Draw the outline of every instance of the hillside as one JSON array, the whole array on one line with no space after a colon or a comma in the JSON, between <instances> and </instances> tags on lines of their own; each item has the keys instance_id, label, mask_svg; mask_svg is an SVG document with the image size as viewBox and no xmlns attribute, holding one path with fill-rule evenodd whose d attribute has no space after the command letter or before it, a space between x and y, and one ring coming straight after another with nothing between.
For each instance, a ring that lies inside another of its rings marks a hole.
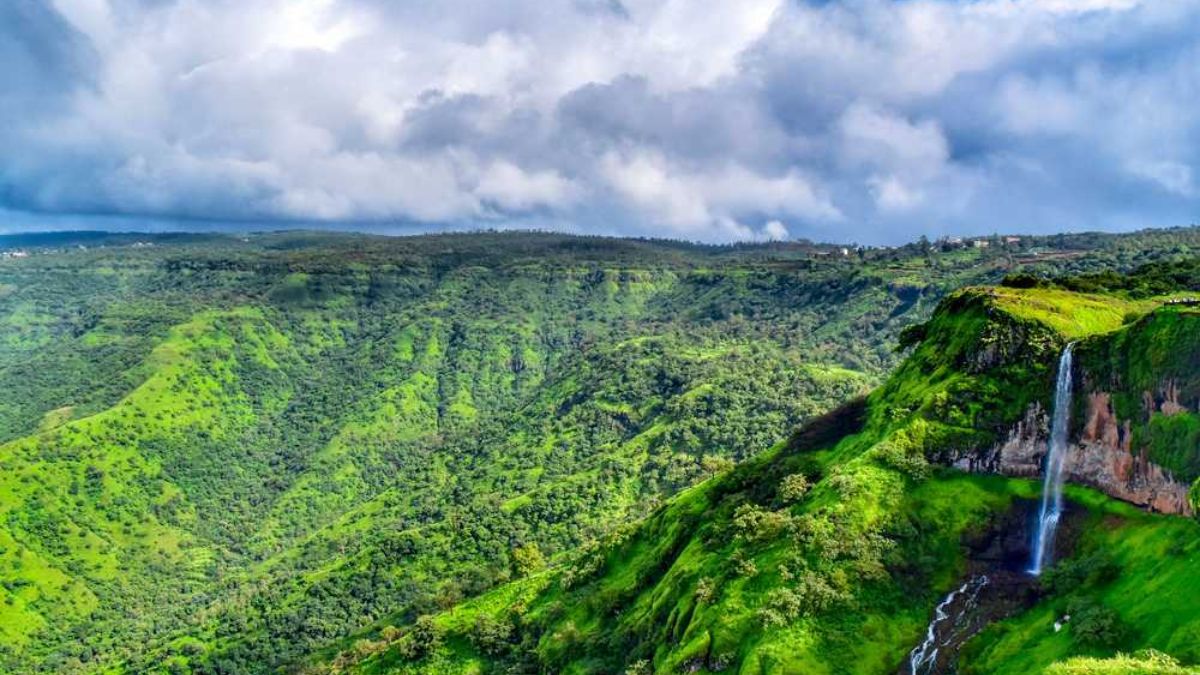
<instances>
[{"instance_id":1,"label":"hillside","mask_svg":"<svg viewBox=\"0 0 1200 675\"><path fill-rule=\"evenodd\" d=\"M1199 265L1186 264L1171 296L1127 291L1081 293L1064 290L1079 280L1038 288L969 288L947 296L930 320L905 332L913 351L880 388L804 425L791 439L675 497L643 522L576 553L548 571L535 573L452 609L397 627L385 624L317 660L319 672L621 672L864 673L907 672L909 652L920 643L939 599L982 578L938 662L968 673L1192 672L1181 664L1200 664L1200 614L1191 595L1200 559L1200 524L1190 517L1153 514L1153 508L1187 515L1196 509L1199 486L1181 503L1141 498L1139 490L1192 485L1200 452L1194 430L1200 308L1191 298L1200 285ZM1079 344L1079 369L1071 371L1081 393L1069 419L1073 446L1068 459L1070 485L1059 563L1042 577L1028 576L1030 522L1042 487L1038 478L1045 437L1058 356L1070 341ZM1102 452L1128 454L1097 463L1088 458ZM1103 415L1112 416L1116 432L1105 431ZM1073 614L1060 631L1051 624Z\"/></svg>"},{"instance_id":2,"label":"hillside","mask_svg":"<svg viewBox=\"0 0 1200 675\"><path fill-rule=\"evenodd\" d=\"M1039 297L1051 319L1004 310L1029 336L1023 357L977 373L945 365L944 353L969 353L972 326L984 331L998 302L981 291L959 292L929 324L930 312L952 289L1022 271L1040 277L1071 271L1092 286L1109 282L1086 274L1178 258L1200 248L1200 232L1194 230L1026 239L1010 248L909 247L853 251L800 243L728 247L532 234L480 234L398 238L302 233L239 236L63 234L0 238L0 379L6 392L0 413L0 669L12 672L133 671L266 672L329 656L354 635L430 615L451 623L480 605L512 607L505 594L526 594L531 618L547 631L545 662L583 669L604 654L633 653L650 660L661 610L681 607L671 639L688 637L690 648L655 656L673 663L739 650L769 609L790 627L802 620L790 594L761 603L783 571L811 581L835 608L851 602L862 622L895 613L866 662L889 662L923 626L929 608L896 604L912 591L932 599L960 573L959 537L1037 490L1027 482L944 474L917 456L932 447L985 448L1047 392L1063 301L1078 302L1068 290L1003 291L1013 299ZM678 588L644 601L639 594L685 552L713 586L713 613L692 611ZM1077 337L1118 328L1160 301L1104 286ZM1142 433L1164 466L1184 478L1194 459L1153 419ZM774 483L793 473L815 486L783 516ZM914 355L864 403L829 411L881 383L900 361L895 344L927 333ZM814 553L846 528L863 535L826 561ZM888 581L897 559L914 566L900 586ZM715 559L698 538L703 534L730 547ZM736 583L726 567L767 570ZM600 563L622 550L619 579ZM618 618L603 608L650 602ZM1176 404L1192 395L1193 381L1179 380ZM577 570L570 589L561 588L564 565ZM791 429L807 421L810 429L785 443ZM779 531L809 543L784 546ZM749 528L736 539L722 521ZM966 496L965 513L944 514Z\"/></svg>"}]
</instances>

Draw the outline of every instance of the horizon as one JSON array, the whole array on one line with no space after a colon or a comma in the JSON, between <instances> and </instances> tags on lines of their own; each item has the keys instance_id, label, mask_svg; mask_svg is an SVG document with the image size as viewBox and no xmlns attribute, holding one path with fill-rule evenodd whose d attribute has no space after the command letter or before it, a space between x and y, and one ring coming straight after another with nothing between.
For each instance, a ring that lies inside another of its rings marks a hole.
<instances>
[{"instance_id":1,"label":"horizon","mask_svg":"<svg viewBox=\"0 0 1200 675\"><path fill-rule=\"evenodd\" d=\"M984 234L963 234L949 233L932 239L922 234L910 240L888 244L867 244L853 241L813 240L803 238L730 240L717 242L649 235L620 235L531 228L487 228L400 232L382 232L369 230L297 227L293 228L259 229L134 230L68 229L0 231L0 240L23 237L81 236L148 237L162 236L229 237L283 235L322 235L374 237L393 239L490 235L512 236L527 235L540 235L686 245L704 248L745 247L787 245L875 250L899 249L919 244L923 238L932 244L956 242L963 244L980 240L986 241L1014 237L1019 239L1034 238L1102 236L1134 236L1154 231L1168 232L1200 229L1198 224L1141 228L1118 231L1083 230L1036 233L1016 231L1003 231Z\"/></svg>"}]
</instances>

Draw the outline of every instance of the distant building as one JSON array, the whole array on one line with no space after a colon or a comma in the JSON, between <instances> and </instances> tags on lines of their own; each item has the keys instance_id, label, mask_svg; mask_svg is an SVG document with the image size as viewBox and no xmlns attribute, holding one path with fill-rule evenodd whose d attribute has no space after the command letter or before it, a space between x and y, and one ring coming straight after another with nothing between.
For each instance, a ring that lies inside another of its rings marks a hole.
<instances>
[{"instance_id":1,"label":"distant building","mask_svg":"<svg viewBox=\"0 0 1200 675\"><path fill-rule=\"evenodd\" d=\"M987 248L991 243L986 239L977 239L972 241L973 248Z\"/></svg>"},{"instance_id":2,"label":"distant building","mask_svg":"<svg viewBox=\"0 0 1200 675\"><path fill-rule=\"evenodd\" d=\"M1021 241L1021 237L1017 236L1006 236L1003 240L1005 244L1019 244Z\"/></svg>"}]
</instances>

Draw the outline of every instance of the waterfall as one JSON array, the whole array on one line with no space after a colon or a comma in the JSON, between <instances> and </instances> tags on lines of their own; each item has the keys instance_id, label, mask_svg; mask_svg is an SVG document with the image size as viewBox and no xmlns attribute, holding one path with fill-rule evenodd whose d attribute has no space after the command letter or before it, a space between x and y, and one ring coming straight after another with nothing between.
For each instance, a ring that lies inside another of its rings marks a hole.
<instances>
[{"instance_id":1,"label":"waterfall","mask_svg":"<svg viewBox=\"0 0 1200 675\"><path fill-rule=\"evenodd\" d=\"M1064 350L1059 361L1050 438L1046 458L1043 491L1038 519L1034 536L1030 575L1039 575L1052 556L1055 533L1062 511L1063 504L1062 495L1064 461L1068 446L1068 438L1072 397L1072 342Z\"/></svg>"},{"instance_id":2,"label":"waterfall","mask_svg":"<svg viewBox=\"0 0 1200 675\"><path fill-rule=\"evenodd\" d=\"M981 589L989 583L987 575L972 578L944 598L936 607L934 618L928 626L925 640L910 653L909 668L910 675L922 675L935 669L937 665L937 659L940 647L948 644L954 638L953 631L957 626L950 626L951 633L947 635L940 635L945 629L942 624L951 618L951 606L962 596L967 596L959 603L963 606L955 612L957 620L972 609ZM941 644L938 643L939 635L944 638Z\"/></svg>"}]
</instances>

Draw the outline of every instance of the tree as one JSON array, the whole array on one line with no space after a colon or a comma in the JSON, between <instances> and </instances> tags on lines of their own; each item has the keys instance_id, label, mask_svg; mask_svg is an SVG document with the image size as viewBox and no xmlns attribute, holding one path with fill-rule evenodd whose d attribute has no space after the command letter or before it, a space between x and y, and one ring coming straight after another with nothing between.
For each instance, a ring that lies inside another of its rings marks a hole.
<instances>
[{"instance_id":1,"label":"tree","mask_svg":"<svg viewBox=\"0 0 1200 675\"><path fill-rule=\"evenodd\" d=\"M523 577L537 572L545 568L546 564L545 558L536 543L532 542L513 548L512 555L515 570L518 575Z\"/></svg>"},{"instance_id":2,"label":"tree","mask_svg":"<svg viewBox=\"0 0 1200 675\"><path fill-rule=\"evenodd\" d=\"M734 466L734 462L727 458L714 455L705 455L701 461L701 465L704 471L711 477L729 470Z\"/></svg>"},{"instance_id":3,"label":"tree","mask_svg":"<svg viewBox=\"0 0 1200 675\"><path fill-rule=\"evenodd\" d=\"M402 657L409 660L419 660L429 655L441 645L442 637L442 630L436 623L435 618L430 615L421 615L416 621L414 625L407 635L397 643L397 650Z\"/></svg>"},{"instance_id":4,"label":"tree","mask_svg":"<svg viewBox=\"0 0 1200 675\"><path fill-rule=\"evenodd\" d=\"M793 503L799 501L808 492L810 485L805 475L801 473L797 473L786 476L781 482L779 488L779 497L785 503Z\"/></svg>"}]
</instances>

